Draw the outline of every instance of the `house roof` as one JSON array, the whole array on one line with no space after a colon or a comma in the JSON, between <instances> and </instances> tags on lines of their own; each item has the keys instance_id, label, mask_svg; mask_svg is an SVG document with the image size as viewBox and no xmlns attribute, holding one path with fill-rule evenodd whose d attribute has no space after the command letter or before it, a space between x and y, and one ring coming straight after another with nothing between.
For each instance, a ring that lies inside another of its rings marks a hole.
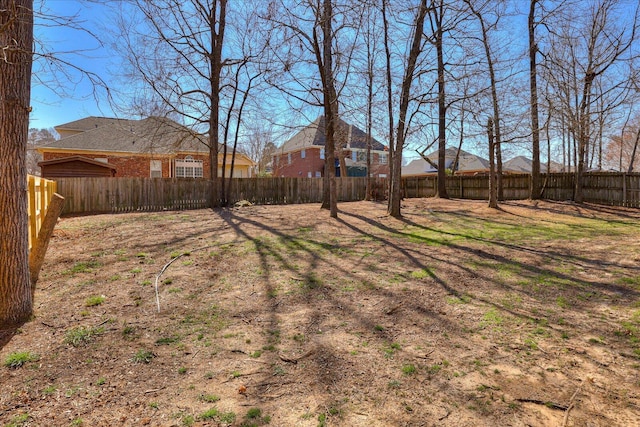
<instances>
[{"instance_id":1,"label":"house roof","mask_svg":"<svg viewBox=\"0 0 640 427\"><path fill-rule=\"evenodd\" d=\"M325 120L324 116L320 116L315 120L304 128L283 144L277 152L284 153L301 150L301 149L314 146L324 147L326 142L325 127ZM336 131L336 138L340 141L346 141L345 148L366 149L367 145L367 134L356 126L339 119ZM372 150L380 151L384 151L386 147L373 137L371 141L372 146Z\"/></svg>"},{"instance_id":2,"label":"house roof","mask_svg":"<svg viewBox=\"0 0 640 427\"><path fill-rule=\"evenodd\" d=\"M132 122L133 120L122 119L103 117L90 116L85 118L77 120L63 124L55 126L54 129L59 130L87 131L105 125L116 122L124 123L127 122Z\"/></svg>"},{"instance_id":3,"label":"house roof","mask_svg":"<svg viewBox=\"0 0 640 427\"><path fill-rule=\"evenodd\" d=\"M517 156L503 163L503 171L509 171L519 173L531 173L532 169L532 160L524 156ZM550 168L551 172L563 170L563 166L557 162L551 161L550 164ZM540 168L541 172L546 172L547 168L547 162L540 161Z\"/></svg>"},{"instance_id":4,"label":"house roof","mask_svg":"<svg viewBox=\"0 0 640 427\"><path fill-rule=\"evenodd\" d=\"M485 159L460 149L460 152L456 172L483 172L489 169L489 162ZM402 176L413 176L418 175L433 174L437 173L437 169L423 158L412 160L407 166L402 168ZM451 169L456 158L457 148L450 147L445 149L445 168ZM438 164L438 151L437 150L426 156L433 164Z\"/></svg>"},{"instance_id":5,"label":"house roof","mask_svg":"<svg viewBox=\"0 0 640 427\"><path fill-rule=\"evenodd\" d=\"M73 150L82 151L103 152L171 154L178 152L209 152L202 135L193 133L183 126L169 119L158 117L151 117L141 120L108 119L103 118L90 117L56 127L68 129L74 126L78 128L83 127L88 130L62 138L57 141L39 147L38 151L69 151Z\"/></svg>"}]
</instances>

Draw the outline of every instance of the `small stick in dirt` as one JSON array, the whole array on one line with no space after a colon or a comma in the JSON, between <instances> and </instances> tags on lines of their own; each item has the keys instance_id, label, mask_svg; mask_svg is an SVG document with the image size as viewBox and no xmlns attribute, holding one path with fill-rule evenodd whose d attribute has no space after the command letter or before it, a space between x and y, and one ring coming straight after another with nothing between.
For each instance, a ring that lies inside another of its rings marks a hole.
<instances>
[{"instance_id":1,"label":"small stick in dirt","mask_svg":"<svg viewBox=\"0 0 640 427\"><path fill-rule=\"evenodd\" d=\"M289 363L297 364L299 360L303 359L303 358L307 357L315 352L315 349L311 349L302 355L296 358L289 358L280 354L279 357L282 361Z\"/></svg>"},{"instance_id":2,"label":"small stick in dirt","mask_svg":"<svg viewBox=\"0 0 640 427\"><path fill-rule=\"evenodd\" d=\"M49 324L43 321L41 321L41 324L50 328L56 329L60 329L61 327Z\"/></svg>"},{"instance_id":3,"label":"small stick in dirt","mask_svg":"<svg viewBox=\"0 0 640 427\"><path fill-rule=\"evenodd\" d=\"M398 310L401 306L401 304L399 304L389 309L384 313L387 315L391 315Z\"/></svg>"},{"instance_id":4,"label":"small stick in dirt","mask_svg":"<svg viewBox=\"0 0 640 427\"><path fill-rule=\"evenodd\" d=\"M148 394L157 392L162 390L166 388L166 386L164 386L156 389L152 389L144 391L144 394Z\"/></svg>"},{"instance_id":5,"label":"small stick in dirt","mask_svg":"<svg viewBox=\"0 0 640 427\"><path fill-rule=\"evenodd\" d=\"M563 410L563 411L567 410L567 406L550 401L544 401L536 399L520 398L516 398L515 400L519 402L528 403L532 403L546 406L552 409Z\"/></svg>"},{"instance_id":6,"label":"small stick in dirt","mask_svg":"<svg viewBox=\"0 0 640 427\"><path fill-rule=\"evenodd\" d=\"M446 414L438 419L440 421L444 420L446 418L450 415L451 411L450 411L446 408L445 407Z\"/></svg>"},{"instance_id":7,"label":"small stick in dirt","mask_svg":"<svg viewBox=\"0 0 640 427\"><path fill-rule=\"evenodd\" d=\"M584 383L584 381L582 381L575 391L570 400L564 416L562 427L566 427L568 422L570 410L571 411L575 405L575 400L582 387Z\"/></svg>"},{"instance_id":8,"label":"small stick in dirt","mask_svg":"<svg viewBox=\"0 0 640 427\"><path fill-rule=\"evenodd\" d=\"M157 312L160 313L160 305L158 285L159 280L161 276L167 269L172 263L183 256L187 256L194 252L196 252L214 247L216 245L206 245L208 246L201 247L181 254L172 259L171 261L164 265L156 277L155 282L155 292L157 307Z\"/></svg>"}]
</instances>

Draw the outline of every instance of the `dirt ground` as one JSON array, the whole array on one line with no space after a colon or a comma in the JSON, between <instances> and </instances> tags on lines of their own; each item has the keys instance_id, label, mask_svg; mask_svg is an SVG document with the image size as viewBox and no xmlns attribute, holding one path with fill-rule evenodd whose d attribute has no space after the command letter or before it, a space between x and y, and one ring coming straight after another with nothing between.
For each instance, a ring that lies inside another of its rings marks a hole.
<instances>
[{"instance_id":1,"label":"dirt ground","mask_svg":"<svg viewBox=\"0 0 640 427\"><path fill-rule=\"evenodd\" d=\"M58 223L38 285L34 316L0 352L0 424L24 426L220 426L640 426L640 210L545 202L508 202L498 211L488 209L485 202L427 199L404 200L402 221L386 216L384 202L341 203L338 221L317 205L249 206L220 210L124 214L63 218ZM4 366L18 351L28 355L21 366Z\"/></svg>"}]
</instances>

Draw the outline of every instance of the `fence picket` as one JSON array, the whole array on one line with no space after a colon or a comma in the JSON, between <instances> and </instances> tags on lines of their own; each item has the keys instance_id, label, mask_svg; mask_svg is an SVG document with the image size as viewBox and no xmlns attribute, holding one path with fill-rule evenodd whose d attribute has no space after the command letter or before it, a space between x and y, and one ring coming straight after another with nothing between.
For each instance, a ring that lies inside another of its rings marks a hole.
<instances>
[{"instance_id":1,"label":"fence picket","mask_svg":"<svg viewBox=\"0 0 640 427\"><path fill-rule=\"evenodd\" d=\"M66 198L64 214L174 210L206 208L210 206L210 181L191 178L57 178L58 192ZM233 178L228 186L227 198L230 205L243 200L256 204L319 203L323 200L323 178ZM628 207L640 207L640 174L610 173L586 173L583 199L587 202ZM488 176L449 176L446 183L447 190L450 197L480 200L488 199ZM543 198L560 201L572 200L574 191L574 175L565 173L543 174ZM436 176L403 178L402 188L404 198L432 197L436 194L437 180ZM365 198L366 178L362 177L336 178L339 202L357 201ZM503 176L504 195L508 201L529 198L530 174ZM388 182L386 178L372 178L375 199L384 198Z\"/></svg>"}]
</instances>

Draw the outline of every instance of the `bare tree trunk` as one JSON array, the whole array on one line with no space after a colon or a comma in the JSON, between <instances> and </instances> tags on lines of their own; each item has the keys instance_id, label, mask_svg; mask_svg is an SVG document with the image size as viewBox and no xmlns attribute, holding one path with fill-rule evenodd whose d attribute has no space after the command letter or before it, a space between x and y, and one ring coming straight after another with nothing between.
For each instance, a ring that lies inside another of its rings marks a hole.
<instances>
[{"instance_id":1,"label":"bare tree trunk","mask_svg":"<svg viewBox=\"0 0 640 427\"><path fill-rule=\"evenodd\" d=\"M446 108L445 75L445 70L443 48L443 24L444 2L440 1L439 5L431 9L431 11L435 25L434 39L437 55L438 93L438 165L437 192L436 197L444 198L448 198L446 187Z\"/></svg>"},{"instance_id":2,"label":"bare tree trunk","mask_svg":"<svg viewBox=\"0 0 640 427\"><path fill-rule=\"evenodd\" d=\"M33 33L33 1L25 0L1 0L0 5L0 44L3 54L0 64L0 157L0 205L3 211L0 217L0 341L12 335L11 331L27 320L31 315L33 298L29 274L28 225L26 183L26 158L30 104Z\"/></svg>"},{"instance_id":3,"label":"bare tree trunk","mask_svg":"<svg viewBox=\"0 0 640 427\"><path fill-rule=\"evenodd\" d=\"M390 44L388 30L389 25L388 24L386 6L388 0L382 0L382 13L384 32L385 62L386 60L386 78L387 100L387 109L389 125L389 177L393 176L393 163L392 159L395 157L395 150L394 131L395 127L394 122L392 88L391 65L391 61ZM388 204L388 211L391 211L391 200L392 180L389 178L387 191L389 195Z\"/></svg>"},{"instance_id":4,"label":"bare tree trunk","mask_svg":"<svg viewBox=\"0 0 640 427\"><path fill-rule=\"evenodd\" d=\"M537 82L537 69L536 56L538 51L535 36L535 11L538 0L530 0L530 7L528 19L529 51L529 57L530 97L532 140L532 175L530 191L530 199L536 199L540 198L540 188L541 184L540 173L540 144L539 121L538 105Z\"/></svg>"},{"instance_id":5,"label":"bare tree trunk","mask_svg":"<svg viewBox=\"0 0 640 427\"><path fill-rule=\"evenodd\" d=\"M371 200L373 191L372 186L371 155L372 136L371 135L372 130L373 100L374 68L375 63L374 52L376 48L371 26L371 11L372 5L368 5L367 28L366 35L367 41L366 45L367 49L367 120L366 126L367 130L366 141L366 183L365 200Z\"/></svg>"},{"instance_id":6,"label":"bare tree trunk","mask_svg":"<svg viewBox=\"0 0 640 427\"><path fill-rule=\"evenodd\" d=\"M490 174L489 175L489 208L498 208L497 197L497 179L495 165L495 153L494 130L494 123L493 118L489 117L487 124L487 128L489 151Z\"/></svg>"},{"instance_id":7,"label":"bare tree trunk","mask_svg":"<svg viewBox=\"0 0 640 427\"><path fill-rule=\"evenodd\" d=\"M323 85L326 144L325 170L328 174L329 186L329 203L330 217L337 218L337 187L335 175L335 131L338 121L338 103L333 74L332 42L333 38L332 25L333 14L332 7L332 0L324 0L323 5L322 21L323 41L323 59L321 70ZM340 171L344 173L347 171Z\"/></svg>"},{"instance_id":8,"label":"bare tree trunk","mask_svg":"<svg viewBox=\"0 0 640 427\"><path fill-rule=\"evenodd\" d=\"M401 217L401 177L402 153L406 135L406 119L411 93L411 86L413 82L417 59L421 52L422 40L425 18L427 13L426 0L422 0L416 15L413 38L405 72L402 83L398 124L396 136L396 145L392 162L391 190L389 196L389 201L388 214L396 218Z\"/></svg>"},{"instance_id":9,"label":"bare tree trunk","mask_svg":"<svg viewBox=\"0 0 640 427\"><path fill-rule=\"evenodd\" d=\"M628 173L632 173L634 168L634 162L639 142L640 142L640 127L637 132L636 136L631 156L628 169Z\"/></svg>"},{"instance_id":10,"label":"bare tree trunk","mask_svg":"<svg viewBox=\"0 0 640 427\"><path fill-rule=\"evenodd\" d=\"M221 187L218 172L219 130L220 102L220 81L222 66L222 50L226 20L226 10L227 0L214 0L209 16L209 28L211 32L211 73L209 77L210 85L210 101L211 111L209 119L209 145L210 177L212 184L211 204L213 208L220 205ZM220 9L218 14L217 9L218 3Z\"/></svg>"},{"instance_id":11,"label":"bare tree trunk","mask_svg":"<svg viewBox=\"0 0 640 427\"><path fill-rule=\"evenodd\" d=\"M490 80L491 95L493 108L493 120L494 131L492 140L493 142L496 164L496 177L497 199L501 201L504 200L502 181L502 167L500 110L497 93L497 85L495 76L493 55L491 53L490 44L488 36L488 30L481 12L475 9L471 1L467 1L472 13L476 16L480 24L482 33L482 40L485 53Z\"/></svg>"}]
</instances>

